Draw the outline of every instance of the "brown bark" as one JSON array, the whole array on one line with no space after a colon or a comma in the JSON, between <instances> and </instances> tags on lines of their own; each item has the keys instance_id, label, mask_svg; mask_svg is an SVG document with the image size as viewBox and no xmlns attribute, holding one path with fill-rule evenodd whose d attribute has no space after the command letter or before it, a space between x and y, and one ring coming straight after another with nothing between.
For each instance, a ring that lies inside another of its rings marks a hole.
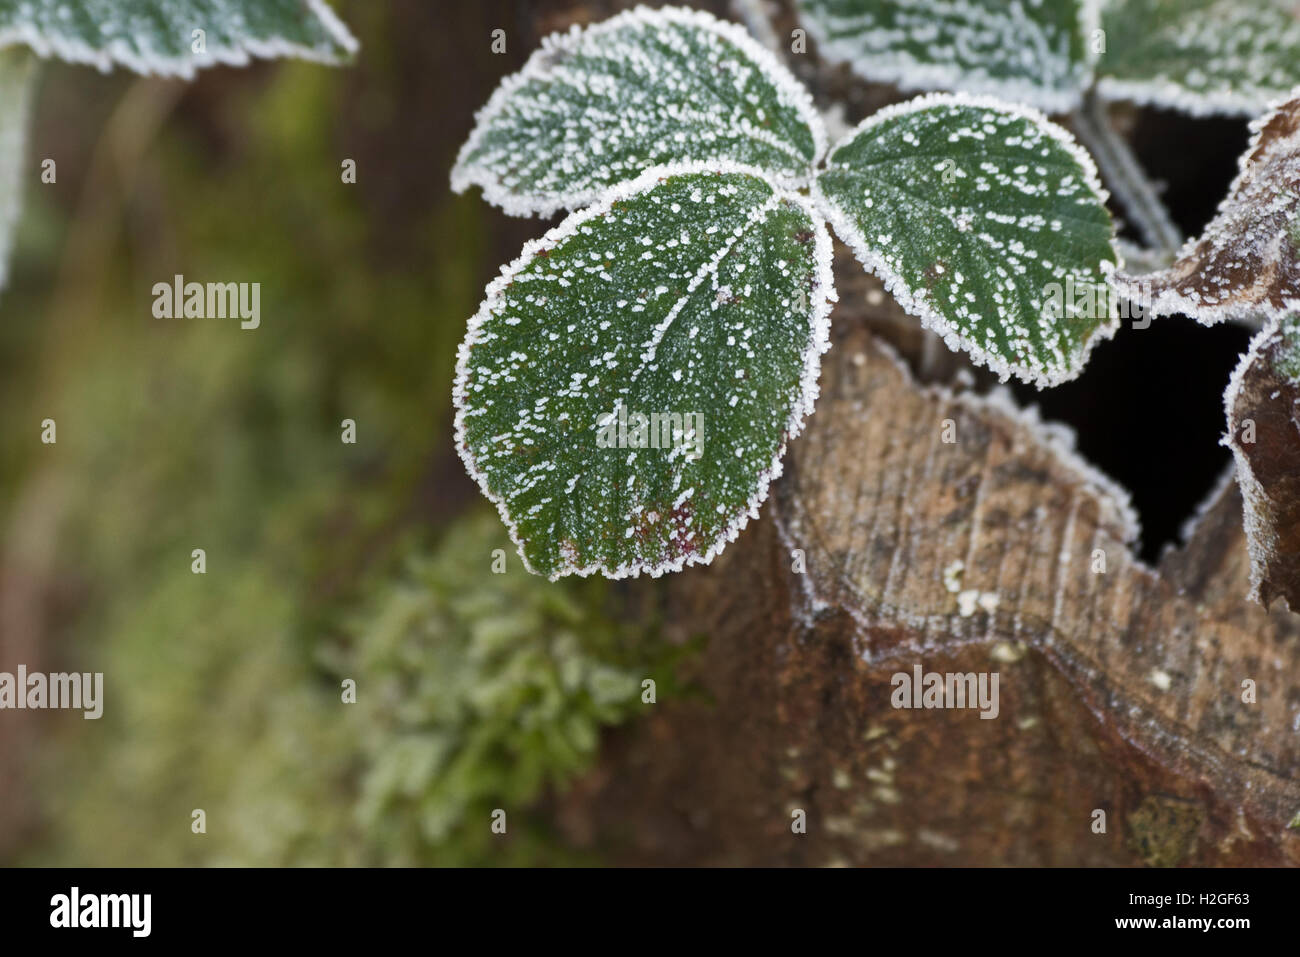
<instances>
[{"instance_id":1,"label":"brown bark","mask_svg":"<svg viewBox=\"0 0 1300 957\"><path fill-rule=\"evenodd\" d=\"M1053 435L1007 403L926 385L969 367L916 325L841 249L832 351L825 357L819 406L762 515L712 566L674 576L663 586L670 629L709 640L692 674L700 694L655 704L648 719L612 736L599 767L562 801L557 818L571 840L607 851L621 864L1220 865L1300 863L1300 832L1287 827L1300 811L1300 617L1249 602L1250 568L1236 484L1227 481L1208 504L1190 541L1150 569L1133 556L1125 507ZM902 709L891 706L892 676L920 664L926 672L999 672L999 717L983 721L975 709ZM898 95L821 64L814 51L785 59L825 105L839 101L851 123ZM781 2L775 35L786 38L796 21ZM794 810L806 812L807 833L791 830ZM794 548L804 551L806 573L792 571ZM943 442L944 420L951 420L956 442ZM1105 833L1095 832L1096 811L1105 811ZM1246 680L1254 682L1254 704L1243 700ZM988 383L987 375L971 371L962 381Z\"/></svg>"},{"instance_id":2,"label":"brown bark","mask_svg":"<svg viewBox=\"0 0 1300 957\"><path fill-rule=\"evenodd\" d=\"M704 633L709 643L695 673L702 698L658 703L647 721L611 740L602 768L570 795L561 817L575 840L618 849L622 862L690 864L1236 865L1300 863L1300 834L1286 827L1299 810L1300 617L1248 603L1249 566L1235 482L1221 488L1188 543L1152 570L1130 552L1122 506L1028 417L999 402L922 385L868 327L887 331L901 315L872 280L851 277L841 261L835 344L824 365L819 408L763 515L713 566L675 576L667 586L670 620L683 634ZM891 676L920 664L926 672L999 672L1000 711L987 721L972 709L905 710L891 706ZM792 810L807 812L807 834L792 833ZM794 548L806 553L806 574L791 571ZM945 419L955 424L955 444L941 441ZM1093 833L1096 810L1106 811L1106 833ZM1255 682L1255 704L1242 701L1245 679Z\"/></svg>"}]
</instances>

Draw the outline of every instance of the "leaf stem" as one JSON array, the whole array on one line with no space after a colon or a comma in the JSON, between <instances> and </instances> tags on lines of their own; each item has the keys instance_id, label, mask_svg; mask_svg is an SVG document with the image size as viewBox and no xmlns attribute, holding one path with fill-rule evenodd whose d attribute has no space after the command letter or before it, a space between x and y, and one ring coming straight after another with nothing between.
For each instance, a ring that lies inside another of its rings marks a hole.
<instances>
[{"instance_id":1,"label":"leaf stem","mask_svg":"<svg viewBox=\"0 0 1300 957\"><path fill-rule=\"evenodd\" d=\"M1155 252L1172 257L1183 244L1184 238L1159 197L1155 186L1148 177L1125 140L1116 132L1111 124L1105 101L1091 91L1086 96L1084 105L1072 115L1073 125L1095 159L1108 188L1118 197L1146 243Z\"/></svg>"},{"instance_id":2,"label":"leaf stem","mask_svg":"<svg viewBox=\"0 0 1300 957\"><path fill-rule=\"evenodd\" d=\"M732 0L732 9L736 16L740 20L754 39L779 57L785 53L772 25L771 17L762 0Z\"/></svg>"}]
</instances>

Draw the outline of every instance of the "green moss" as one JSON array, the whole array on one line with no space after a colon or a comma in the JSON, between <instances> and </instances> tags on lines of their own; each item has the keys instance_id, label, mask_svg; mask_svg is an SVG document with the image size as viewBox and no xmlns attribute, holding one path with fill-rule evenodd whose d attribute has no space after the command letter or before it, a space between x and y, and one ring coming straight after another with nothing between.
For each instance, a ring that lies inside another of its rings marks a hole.
<instances>
[{"instance_id":1,"label":"green moss","mask_svg":"<svg viewBox=\"0 0 1300 957\"><path fill-rule=\"evenodd\" d=\"M671 676L662 670L665 650L652 636L627 631L596 610L607 587L602 581L555 585L523 572L494 515L485 510L460 524L433 557L414 560L401 583L390 586L358 619L353 643L338 672L356 675L359 699L355 716L361 731L364 760L357 820L383 860L407 863L468 864L517 859L519 847L490 833L491 811L505 809L511 834L523 830L525 848L537 850L546 826L525 812L548 787L561 787L593 762L601 730L642 712L641 680L653 677L661 687ZM508 554L506 574L490 574L494 548Z\"/></svg>"},{"instance_id":2,"label":"green moss","mask_svg":"<svg viewBox=\"0 0 1300 957\"><path fill-rule=\"evenodd\" d=\"M1150 867L1174 867L1195 853L1200 826L1204 820L1204 810L1198 803L1184 799L1161 795L1148 795L1127 819L1130 849Z\"/></svg>"},{"instance_id":3,"label":"green moss","mask_svg":"<svg viewBox=\"0 0 1300 957\"><path fill-rule=\"evenodd\" d=\"M37 641L63 669L105 673L105 716L97 722L59 715L46 724L31 781L45 818L22 860L61 865L564 863L541 804L593 762L602 729L641 713L640 678L655 677L662 701L676 651L656 643L651 626L625 629L605 609L616 589L602 580L552 584L524 573L498 519L472 494L475 511L459 519L443 482L460 470L450 443L450 384L456 348L499 257L486 255L493 221L478 197L451 197L439 182L422 203L405 203L401 244L392 243L381 181L394 171L360 164L358 185L340 182L342 158L391 155L359 93L399 103L403 75L285 63L250 72L216 71L204 77L148 148L149 170L118 213L82 223L83 206L36 191L26 228L60 240L31 242L3 302L0 470L5 525L34 591L58 606ZM218 321L153 319L148 290L178 271L195 280L262 282L262 326L251 332ZM82 235L87 269L62 289L56 260L70 234ZM97 73L54 66L73 103L78 84L104 89ZM391 16L382 5L349 4L350 23ZM60 159L59 180L76 197L85 173ZM487 815L497 806L508 810L509 834L494 838ZM58 420L58 444L39 444L40 419ZM339 442L342 418L357 420L357 445ZM191 574L191 548L207 550L207 574ZM505 549L510 572L491 574L492 549ZM343 678L357 681L358 703L341 702ZM190 832L193 809L206 811L207 834ZM401 39L399 23L376 33Z\"/></svg>"},{"instance_id":4,"label":"green moss","mask_svg":"<svg viewBox=\"0 0 1300 957\"><path fill-rule=\"evenodd\" d=\"M104 642L105 717L97 722L70 722L46 766L51 840L33 854L35 862L60 864L425 865L568 863L577 860L556 838L536 802L592 766L603 730L644 712L641 680L653 677L661 694L672 692L676 654L645 629L624 627L601 611L611 587L601 580L554 584L523 572L495 516L484 507L457 523L435 551L410 557L407 571L357 608L347 633L303 657L289 632L294 604L251 565L220 589L206 577L180 573L114 627ZM497 807L507 812L507 835L492 834L490 816ZM207 814L207 833L190 833L191 811L199 807ZM495 548L508 551L506 574L491 574ZM356 704L343 702L342 680L355 680Z\"/></svg>"}]
</instances>

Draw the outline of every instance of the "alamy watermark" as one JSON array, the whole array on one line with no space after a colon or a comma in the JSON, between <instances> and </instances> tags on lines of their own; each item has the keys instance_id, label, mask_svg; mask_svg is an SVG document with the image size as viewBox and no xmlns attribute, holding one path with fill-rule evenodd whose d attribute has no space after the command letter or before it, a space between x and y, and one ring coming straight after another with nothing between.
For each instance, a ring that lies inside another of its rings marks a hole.
<instances>
[{"instance_id":1,"label":"alamy watermark","mask_svg":"<svg viewBox=\"0 0 1300 957\"><path fill-rule=\"evenodd\" d=\"M1067 276L1064 283L1048 283L1043 289L1043 317L1052 321L1075 318L1101 321L1111 319L1132 320L1134 329L1147 329L1151 323L1151 310L1137 302L1132 302L1119 296L1113 287L1104 282L1076 282L1073 276ZM1143 282L1140 301L1152 301L1152 291L1149 282Z\"/></svg>"},{"instance_id":2,"label":"alamy watermark","mask_svg":"<svg viewBox=\"0 0 1300 957\"><path fill-rule=\"evenodd\" d=\"M171 283L160 282L151 287L154 298L153 313L155 318L205 318L216 319L239 318L241 330L257 329L260 324L260 283L235 282L217 283L186 282L183 275L177 274Z\"/></svg>"},{"instance_id":3,"label":"alamy watermark","mask_svg":"<svg viewBox=\"0 0 1300 957\"><path fill-rule=\"evenodd\" d=\"M912 673L896 672L891 679L891 704L895 709L979 708L981 719L995 719L999 713L999 673L978 672L954 673L923 672L922 665L914 665Z\"/></svg>"},{"instance_id":4,"label":"alamy watermark","mask_svg":"<svg viewBox=\"0 0 1300 957\"><path fill-rule=\"evenodd\" d=\"M103 673L28 673L26 665L19 665L16 673L0 672L0 709L73 709L84 710L84 719L99 719L103 714Z\"/></svg>"},{"instance_id":5,"label":"alamy watermark","mask_svg":"<svg viewBox=\"0 0 1300 957\"><path fill-rule=\"evenodd\" d=\"M151 893L105 894L82 893L79 887L73 885L68 894L57 894L51 897L50 927L55 928L113 928L130 929L135 938L149 937L151 932Z\"/></svg>"},{"instance_id":6,"label":"alamy watermark","mask_svg":"<svg viewBox=\"0 0 1300 957\"><path fill-rule=\"evenodd\" d=\"M628 410L621 402L615 411L601 415L596 422L596 443L598 448L680 450L688 460L698 460L702 455L704 440L704 413L653 412L648 414Z\"/></svg>"}]
</instances>

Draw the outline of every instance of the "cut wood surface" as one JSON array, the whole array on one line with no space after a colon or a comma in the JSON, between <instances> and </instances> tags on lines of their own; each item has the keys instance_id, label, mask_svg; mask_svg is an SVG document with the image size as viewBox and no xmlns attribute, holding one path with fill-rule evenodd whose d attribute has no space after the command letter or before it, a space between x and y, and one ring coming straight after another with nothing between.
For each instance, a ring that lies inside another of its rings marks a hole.
<instances>
[{"instance_id":1,"label":"cut wood surface","mask_svg":"<svg viewBox=\"0 0 1300 957\"><path fill-rule=\"evenodd\" d=\"M696 675L702 699L659 703L646 724L619 734L602 768L569 797L564 814L577 840L624 841L626 861L669 863L1151 865L1294 864L1300 861L1300 833L1287 827L1300 811L1300 618L1248 602L1249 562L1235 482L1216 492L1184 547L1167 553L1159 568L1143 566L1129 549L1135 530L1123 495L1074 456L1062 431L1049 429L1007 401L920 384L877 333L896 328L897 309L870 280L848 281L834 318L835 342L823 365L821 398L807 434L792 445L787 471L763 517L711 567L673 578L667 595L673 627L710 639ZM924 672L999 673L998 717L983 720L977 709L895 709L891 679L920 665ZM796 809L806 812L807 834L791 831Z\"/></svg>"}]
</instances>

